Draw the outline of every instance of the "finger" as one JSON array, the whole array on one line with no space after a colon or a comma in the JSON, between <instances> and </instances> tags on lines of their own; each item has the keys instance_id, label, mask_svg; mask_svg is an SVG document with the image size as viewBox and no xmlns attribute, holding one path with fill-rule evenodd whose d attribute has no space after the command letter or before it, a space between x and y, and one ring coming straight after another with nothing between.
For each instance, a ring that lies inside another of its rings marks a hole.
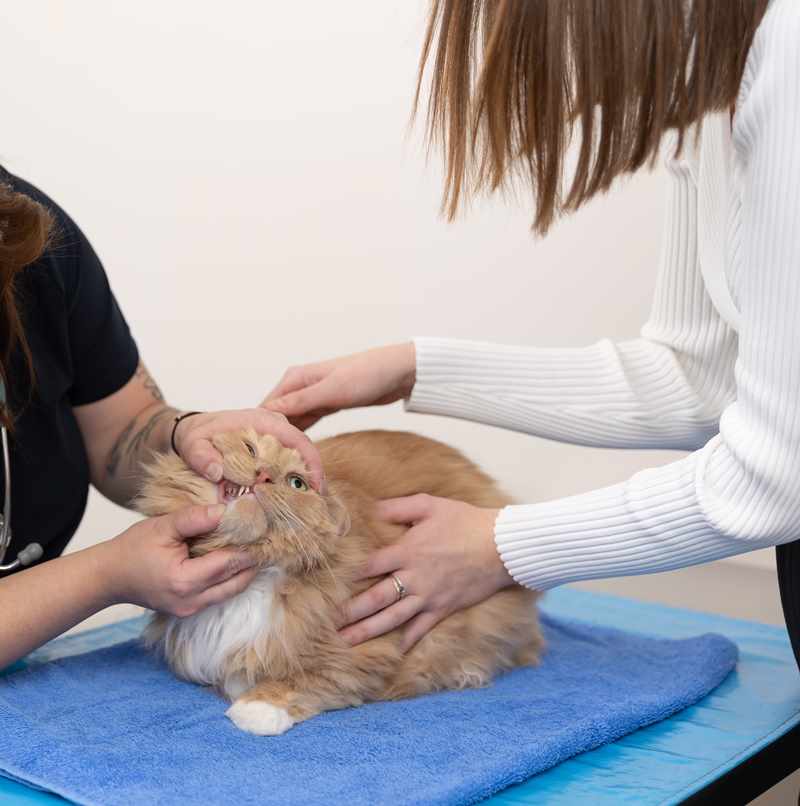
<instances>
[{"instance_id":1,"label":"finger","mask_svg":"<svg viewBox=\"0 0 800 806\"><path fill-rule=\"evenodd\" d=\"M437 624L441 621L444 615L437 612L427 611L422 611L409 621L403 631L403 637L401 643L401 650L406 653Z\"/></svg>"},{"instance_id":2,"label":"finger","mask_svg":"<svg viewBox=\"0 0 800 806\"><path fill-rule=\"evenodd\" d=\"M281 397L286 394L297 390L309 384L309 380L305 373L301 369L289 368L280 381L269 393L264 399L260 405L265 408L268 402Z\"/></svg>"},{"instance_id":3,"label":"finger","mask_svg":"<svg viewBox=\"0 0 800 806\"><path fill-rule=\"evenodd\" d=\"M168 515L162 516L162 522L169 530L174 538L186 539L209 533L217 527L226 509L225 504L218 504L209 507L201 506L193 506L182 509Z\"/></svg>"},{"instance_id":4,"label":"finger","mask_svg":"<svg viewBox=\"0 0 800 806\"><path fill-rule=\"evenodd\" d=\"M258 568L252 567L241 571L235 575L224 581L207 589L197 597L197 601L198 609L202 609L210 605L219 603L228 599L240 593L248 587L258 573Z\"/></svg>"},{"instance_id":5,"label":"finger","mask_svg":"<svg viewBox=\"0 0 800 806\"><path fill-rule=\"evenodd\" d=\"M344 606L344 625L348 625L368 617L399 601L396 587L391 577L387 577L350 600Z\"/></svg>"},{"instance_id":6,"label":"finger","mask_svg":"<svg viewBox=\"0 0 800 806\"><path fill-rule=\"evenodd\" d=\"M366 619L351 625L340 631L339 635L348 643L353 646L362 643L392 630L403 624L414 616L422 608L422 598L415 596L408 596L395 604Z\"/></svg>"},{"instance_id":7,"label":"finger","mask_svg":"<svg viewBox=\"0 0 800 806\"><path fill-rule=\"evenodd\" d=\"M288 391L281 395L270 400L267 404L268 409L282 413L289 417L296 417L320 410L328 409L335 410L334 396L335 390L332 385L327 379L292 391Z\"/></svg>"},{"instance_id":8,"label":"finger","mask_svg":"<svg viewBox=\"0 0 800 806\"><path fill-rule=\"evenodd\" d=\"M376 506L376 513L379 519L390 522L401 524L412 524L430 515L435 499L425 493L406 497L381 500Z\"/></svg>"},{"instance_id":9,"label":"finger","mask_svg":"<svg viewBox=\"0 0 800 806\"><path fill-rule=\"evenodd\" d=\"M372 554L360 570L356 578L356 581L382 576L402 568L405 564L406 558L404 549L402 545L396 543L380 550Z\"/></svg>"},{"instance_id":10,"label":"finger","mask_svg":"<svg viewBox=\"0 0 800 806\"><path fill-rule=\"evenodd\" d=\"M213 446L209 439L201 438L192 441L190 445L184 449L184 459L189 467L212 482L217 484L223 477L223 459L221 455Z\"/></svg>"},{"instance_id":11,"label":"finger","mask_svg":"<svg viewBox=\"0 0 800 806\"><path fill-rule=\"evenodd\" d=\"M184 560L181 567L182 578L189 589L198 592L220 583L255 565L255 561L249 552L230 549L220 549L198 557Z\"/></svg>"}]
</instances>

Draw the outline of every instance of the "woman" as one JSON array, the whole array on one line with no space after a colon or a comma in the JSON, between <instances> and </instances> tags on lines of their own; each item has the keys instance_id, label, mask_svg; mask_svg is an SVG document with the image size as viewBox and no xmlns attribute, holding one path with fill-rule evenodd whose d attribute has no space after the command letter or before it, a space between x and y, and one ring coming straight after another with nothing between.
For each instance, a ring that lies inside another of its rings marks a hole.
<instances>
[{"instance_id":1,"label":"woman","mask_svg":"<svg viewBox=\"0 0 800 806\"><path fill-rule=\"evenodd\" d=\"M214 434L249 425L301 451L318 489L324 484L319 456L307 438L280 415L259 410L182 414L169 406L143 364L99 261L82 232L64 212L36 188L0 169L0 376L6 394L0 417L11 438L12 558L30 541L42 545L44 562L0 580L0 669L95 612L117 602L129 602L183 616L238 593L256 573L247 554L226 549L190 560L185 540L214 529L225 506L191 508L171 516L140 521L117 537L68 556L59 557L81 521L90 482L109 499L125 506L137 493L141 462L153 451L175 450L197 471L216 483L222 479L221 458L210 442Z\"/></svg>"},{"instance_id":2,"label":"woman","mask_svg":"<svg viewBox=\"0 0 800 806\"><path fill-rule=\"evenodd\" d=\"M639 339L578 349L543 349L429 338L289 370L264 404L304 428L336 409L406 400L408 409L471 419L558 440L594 446L693 450L682 460L638 473L624 483L559 500L485 511L460 503L421 497L385 502L382 513L390 520L412 525L402 542L375 555L366 575L395 573L409 594L399 601L390 577L353 600L345 636L354 644L403 624L408 647L441 618L514 582L542 590L575 580L664 571L777 544L783 602L796 654L800 648L800 613L795 540L800 534L800 86L800 5L794 0L657 0L508 2L435 0L421 67L434 55L428 134L443 141L446 167L445 208L451 217L467 193L527 182L536 201L535 231L544 235L554 220L608 188L616 177L652 162L662 148L671 176L667 229L652 313ZM577 122L581 144L574 176L562 195L565 152ZM703 121L699 141L693 125Z\"/></svg>"}]
</instances>

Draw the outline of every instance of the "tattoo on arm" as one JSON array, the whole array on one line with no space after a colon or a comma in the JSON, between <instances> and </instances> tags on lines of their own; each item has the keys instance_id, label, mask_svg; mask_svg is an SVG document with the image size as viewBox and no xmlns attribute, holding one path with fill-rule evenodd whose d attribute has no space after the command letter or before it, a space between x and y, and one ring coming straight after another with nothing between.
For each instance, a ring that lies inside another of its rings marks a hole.
<instances>
[{"instance_id":1,"label":"tattoo on arm","mask_svg":"<svg viewBox=\"0 0 800 806\"><path fill-rule=\"evenodd\" d=\"M140 362L135 373L135 377L141 380L145 388L157 402L164 402L164 396L155 380L152 378L144 364Z\"/></svg>"},{"instance_id":2,"label":"tattoo on arm","mask_svg":"<svg viewBox=\"0 0 800 806\"><path fill-rule=\"evenodd\" d=\"M106 472L109 478L114 477L123 462L134 464L142 458L140 454L143 448L147 446L149 438L158 424L163 418L174 414L174 410L162 404L146 421L140 428L136 431L139 415L133 418L120 433L109 453L106 465ZM164 404L164 397L158 385L152 377L143 363L139 362L134 376L144 387L156 403Z\"/></svg>"},{"instance_id":3,"label":"tattoo on arm","mask_svg":"<svg viewBox=\"0 0 800 806\"><path fill-rule=\"evenodd\" d=\"M115 475L123 455L124 446L131 434L135 425L135 418L125 427L118 437L109 453L108 460L106 466L106 472L109 477L113 477Z\"/></svg>"},{"instance_id":4,"label":"tattoo on arm","mask_svg":"<svg viewBox=\"0 0 800 806\"><path fill-rule=\"evenodd\" d=\"M122 431L111 449L106 467L106 471L109 478L115 476L123 460L130 466L135 467L139 461L143 458L142 453L147 448L150 437L161 421L176 414L177 410L169 407L160 407L136 430L138 417L133 419Z\"/></svg>"}]
</instances>

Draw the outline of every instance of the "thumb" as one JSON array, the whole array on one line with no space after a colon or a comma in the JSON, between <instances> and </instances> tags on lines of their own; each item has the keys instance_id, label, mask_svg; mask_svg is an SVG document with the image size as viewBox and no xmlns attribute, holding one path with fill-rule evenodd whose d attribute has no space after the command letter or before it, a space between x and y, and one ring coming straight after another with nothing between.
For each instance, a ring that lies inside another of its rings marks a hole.
<instances>
[{"instance_id":1,"label":"thumb","mask_svg":"<svg viewBox=\"0 0 800 806\"><path fill-rule=\"evenodd\" d=\"M168 515L163 516L163 521L175 539L183 540L206 534L212 531L218 526L226 508L223 503L211 506L193 506L182 509Z\"/></svg>"},{"instance_id":2,"label":"thumb","mask_svg":"<svg viewBox=\"0 0 800 806\"><path fill-rule=\"evenodd\" d=\"M249 552L241 550L225 549L220 549L198 557L188 559L183 562L183 569L186 576L196 590L203 590L220 583L256 565L256 560Z\"/></svg>"}]
</instances>

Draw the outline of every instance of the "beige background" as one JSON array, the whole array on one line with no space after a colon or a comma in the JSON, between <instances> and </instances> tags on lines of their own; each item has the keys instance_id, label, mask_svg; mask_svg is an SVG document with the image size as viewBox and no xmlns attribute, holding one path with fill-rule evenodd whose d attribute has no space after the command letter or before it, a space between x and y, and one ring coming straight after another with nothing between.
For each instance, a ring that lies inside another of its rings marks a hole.
<instances>
[{"instance_id":1,"label":"beige background","mask_svg":"<svg viewBox=\"0 0 800 806\"><path fill-rule=\"evenodd\" d=\"M418 134L406 133L426 3L403 0L293 3L139 2L29 0L4 19L1 162L41 186L77 219L102 257L143 355L172 404L207 409L253 405L289 365L425 334L558 346L586 345L602 337L634 337L647 314L660 247L665 178L662 172L638 175L561 225L542 243L530 237L528 201L479 203L454 226L438 218L439 171L434 160L427 167ZM520 500L547 499L622 480L638 468L675 459L676 452L609 451L562 445L470 423L403 413L396 407L335 415L311 432L315 436L364 427L410 428L449 441L480 461ZM112 536L131 521L132 515L94 496L74 547ZM772 567L771 553L764 552L737 560Z\"/></svg>"}]
</instances>

